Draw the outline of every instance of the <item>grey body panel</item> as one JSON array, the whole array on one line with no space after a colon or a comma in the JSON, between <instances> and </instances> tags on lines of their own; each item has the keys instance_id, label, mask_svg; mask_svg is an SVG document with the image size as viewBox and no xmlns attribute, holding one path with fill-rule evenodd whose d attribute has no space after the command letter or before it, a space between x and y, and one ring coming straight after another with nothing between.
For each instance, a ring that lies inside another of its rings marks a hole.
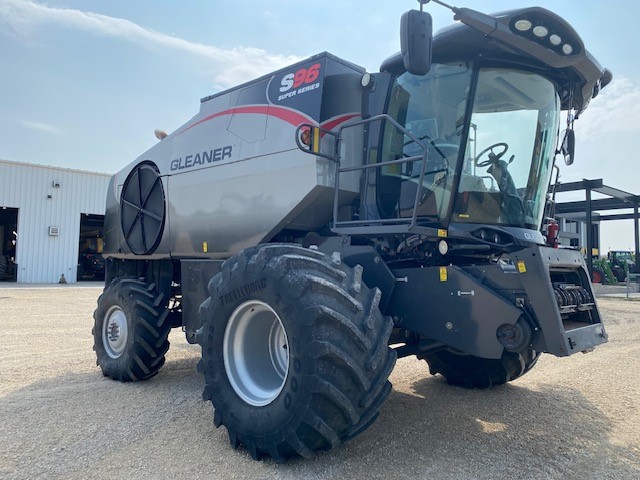
<instances>
[{"instance_id":1,"label":"grey body panel","mask_svg":"<svg viewBox=\"0 0 640 480\"><path fill-rule=\"evenodd\" d=\"M520 318L526 318L533 330L532 343L534 350L550 353L556 356L567 356L577 352L589 350L607 341L607 334L602 323L584 261L579 252L536 246L532 246L510 254L513 263L502 267L495 263L464 268L452 266L399 269L392 270L397 279L386 313L398 318L399 327L415 332L460 351L485 358L500 358L503 348L496 336L496 330L503 324L513 324ZM559 284L563 275L568 275L589 294L591 306L571 315L560 310L554 291L554 284Z\"/></svg>"},{"instance_id":2,"label":"grey body panel","mask_svg":"<svg viewBox=\"0 0 640 480\"><path fill-rule=\"evenodd\" d=\"M191 173L170 176L169 202L172 255L177 257L194 256L210 256L214 258L227 258L245 248L258 244L281 222L286 222L297 205L304 202L325 179L319 178L316 172L316 159L310 156L302 157L294 150L211 168L214 172L199 175ZM330 207L324 220L329 220ZM202 247L207 241L207 249ZM215 175L215 181L210 180Z\"/></svg>"},{"instance_id":3,"label":"grey body panel","mask_svg":"<svg viewBox=\"0 0 640 480\"><path fill-rule=\"evenodd\" d=\"M380 308L383 314L392 316L396 327L419 334L423 339L429 339L454 350L485 358L500 358L504 350L496 335L499 326L524 321L530 326L532 332L531 345L534 350L564 356L590 349L607 341L607 335L598 312L585 264L579 252L536 246L524 247L505 256L504 262L475 263L464 266L449 265L402 268L390 268L375 250L368 246L351 245L348 237L330 237L318 248L327 254L336 251L341 253L345 262L351 266L360 265L364 267L363 278L369 287L378 287L381 292ZM560 310L554 291L554 284L561 283L558 276L567 275L573 279L576 286L583 288L593 300L592 307L572 315Z\"/></svg>"},{"instance_id":4,"label":"grey body panel","mask_svg":"<svg viewBox=\"0 0 640 480\"><path fill-rule=\"evenodd\" d=\"M410 330L442 343L460 351L485 358L500 358L504 350L496 336L496 331L500 325L509 324L514 325L523 312L458 267L454 266L392 270L398 279L391 298L387 313L402 319L400 327ZM446 272L446 277L441 274L441 268Z\"/></svg>"},{"instance_id":5,"label":"grey body panel","mask_svg":"<svg viewBox=\"0 0 640 480\"><path fill-rule=\"evenodd\" d=\"M363 70L328 54L322 54L239 87L203 100L197 115L139 157L113 177L106 204L105 257L148 259L174 257L227 258L245 248L270 239L283 228L311 231L319 229L331 219L333 198L330 193L335 181L335 164L324 158L307 155L298 148L295 142L296 127L303 123L319 124L331 129L360 116L362 91L359 81ZM144 161L154 165L162 179L167 212L162 237L156 249L146 255L132 255L120 226L120 205L123 185L131 172ZM359 190L358 178L354 176L341 185L344 202L350 202ZM307 82L298 88L290 85L294 72L308 70ZM361 151L346 152L346 158L360 159ZM333 149L331 138L324 138L322 148ZM349 145L361 145L363 140L354 139Z\"/></svg>"}]
</instances>

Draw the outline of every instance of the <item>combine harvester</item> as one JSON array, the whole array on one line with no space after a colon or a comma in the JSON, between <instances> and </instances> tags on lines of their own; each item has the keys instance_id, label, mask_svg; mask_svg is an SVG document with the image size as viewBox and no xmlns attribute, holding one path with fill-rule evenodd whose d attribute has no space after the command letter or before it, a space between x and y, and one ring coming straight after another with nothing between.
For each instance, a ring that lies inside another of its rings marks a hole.
<instances>
[{"instance_id":1,"label":"combine harvester","mask_svg":"<svg viewBox=\"0 0 640 480\"><path fill-rule=\"evenodd\" d=\"M361 433L374 421L391 389L388 379L397 357L416 355L450 383L471 389L509 383L530 371L543 351L559 357L587 351L607 341L585 264L579 252L548 248L539 230L558 142L569 161L573 156L573 121L612 77L588 52L579 36L565 20L538 6L488 15L470 9L450 7L459 22L431 36L431 18L421 7L401 17L401 52L384 61L375 74L325 52L235 88L202 99L199 114L144 153L113 177L108 193L105 226L106 287L95 312L94 346L103 375L122 381L144 380L155 375L164 363L170 328L182 328L189 343L201 345L205 400L213 402L215 426L225 425L233 447L244 446L256 460L267 455L279 461L330 449ZM568 112L569 128L561 135L561 111Z\"/></svg>"}]
</instances>

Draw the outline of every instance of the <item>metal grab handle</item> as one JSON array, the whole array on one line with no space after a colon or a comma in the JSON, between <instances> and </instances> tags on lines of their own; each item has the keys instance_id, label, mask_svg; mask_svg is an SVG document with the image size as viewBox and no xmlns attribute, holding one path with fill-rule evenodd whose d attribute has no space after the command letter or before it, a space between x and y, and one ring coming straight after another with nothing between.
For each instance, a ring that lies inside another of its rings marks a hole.
<instances>
[{"instance_id":1,"label":"metal grab handle","mask_svg":"<svg viewBox=\"0 0 640 480\"><path fill-rule=\"evenodd\" d=\"M327 135L333 136L336 140L335 144L339 146L339 137L337 133L312 124L304 123L296 127L295 140L298 148L304 152L332 160L337 163L338 161L336 150L333 155L328 154L320 151L320 141L322 136ZM301 136L307 131L309 131L310 141L309 145L302 143Z\"/></svg>"}]
</instances>

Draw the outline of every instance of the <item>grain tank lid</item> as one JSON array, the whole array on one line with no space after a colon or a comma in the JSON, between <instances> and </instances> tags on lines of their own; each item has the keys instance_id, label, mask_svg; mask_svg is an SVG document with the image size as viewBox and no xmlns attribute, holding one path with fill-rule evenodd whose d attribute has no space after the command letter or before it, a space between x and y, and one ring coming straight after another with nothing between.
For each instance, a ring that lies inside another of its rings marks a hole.
<instances>
[{"instance_id":1,"label":"grain tank lid","mask_svg":"<svg viewBox=\"0 0 640 480\"><path fill-rule=\"evenodd\" d=\"M327 59L340 63L358 72L364 73L366 69L360 66L336 56L330 53L325 51L309 57L270 73L244 83L211 95L201 98L200 102L204 103L210 100L227 94L236 90L242 89L248 86L268 80L275 75L295 69L300 66L312 61Z\"/></svg>"}]
</instances>

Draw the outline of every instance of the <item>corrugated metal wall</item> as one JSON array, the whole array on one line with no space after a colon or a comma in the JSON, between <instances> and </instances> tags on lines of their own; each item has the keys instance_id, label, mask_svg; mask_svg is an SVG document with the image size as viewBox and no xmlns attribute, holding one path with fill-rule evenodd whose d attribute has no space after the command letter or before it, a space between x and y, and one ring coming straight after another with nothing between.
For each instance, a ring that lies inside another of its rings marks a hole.
<instances>
[{"instance_id":1,"label":"corrugated metal wall","mask_svg":"<svg viewBox=\"0 0 640 480\"><path fill-rule=\"evenodd\" d=\"M81 214L95 214L104 215L106 194L111 175L0 160L0 207L18 208L18 237L16 253L17 273L17 281L21 283L57 283L63 273L68 282L74 282L76 278ZM59 227L59 236L49 236L49 226ZM53 182L59 182L60 187L54 187Z\"/></svg>"}]
</instances>

